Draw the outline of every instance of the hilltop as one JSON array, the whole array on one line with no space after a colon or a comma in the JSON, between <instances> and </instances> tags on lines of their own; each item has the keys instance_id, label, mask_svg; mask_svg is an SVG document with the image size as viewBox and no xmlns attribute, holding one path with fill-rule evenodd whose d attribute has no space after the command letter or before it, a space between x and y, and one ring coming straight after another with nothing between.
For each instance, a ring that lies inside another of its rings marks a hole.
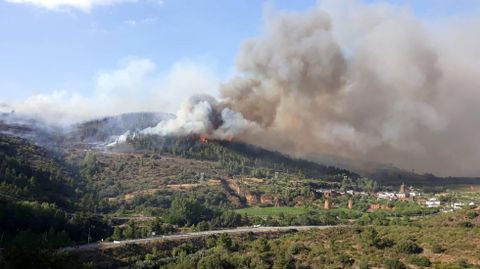
<instances>
[{"instance_id":1,"label":"hilltop","mask_svg":"<svg viewBox=\"0 0 480 269\"><path fill-rule=\"evenodd\" d=\"M113 137L118 136L128 131L138 131L148 127L152 127L159 123L160 121L174 118L174 115L166 113L156 112L139 112L135 113L127 113L115 116L106 117L99 119L95 119L75 124L67 130L66 135L69 141L84 142L88 143L107 142L111 141Z\"/></svg>"}]
</instances>

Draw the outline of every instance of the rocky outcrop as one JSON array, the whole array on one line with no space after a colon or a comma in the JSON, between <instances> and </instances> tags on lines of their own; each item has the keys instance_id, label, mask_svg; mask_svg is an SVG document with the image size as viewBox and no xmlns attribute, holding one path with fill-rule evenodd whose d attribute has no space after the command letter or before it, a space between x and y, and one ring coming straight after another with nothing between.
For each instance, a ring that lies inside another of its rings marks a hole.
<instances>
[{"instance_id":1,"label":"rocky outcrop","mask_svg":"<svg viewBox=\"0 0 480 269\"><path fill-rule=\"evenodd\" d=\"M273 205L274 203L274 197L271 195L267 194L260 196L260 203L263 205Z\"/></svg>"},{"instance_id":2,"label":"rocky outcrop","mask_svg":"<svg viewBox=\"0 0 480 269\"><path fill-rule=\"evenodd\" d=\"M244 199L247 205L251 206L256 205L268 205L281 206L282 202L280 198L274 196L269 194L265 194L261 195L250 191L240 185L238 181L229 179L231 180L224 180L224 184L227 189L239 197Z\"/></svg>"},{"instance_id":3,"label":"rocky outcrop","mask_svg":"<svg viewBox=\"0 0 480 269\"><path fill-rule=\"evenodd\" d=\"M258 200L257 196L253 194L247 193L246 195L245 193L245 198L248 205L254 205L258 204Z\"/></svg>"},{"instance_id":4,"label":"rocky outcrop","mask_svg":"<svg viewBox=\"0 0 480 269\"><path fill-rule=\"evenodd\" d=\"M241 195L242 193L240 186L235 181L231 180L226 180L227 186L229 189L238 195Z\"/></svg>"}]
</instances>

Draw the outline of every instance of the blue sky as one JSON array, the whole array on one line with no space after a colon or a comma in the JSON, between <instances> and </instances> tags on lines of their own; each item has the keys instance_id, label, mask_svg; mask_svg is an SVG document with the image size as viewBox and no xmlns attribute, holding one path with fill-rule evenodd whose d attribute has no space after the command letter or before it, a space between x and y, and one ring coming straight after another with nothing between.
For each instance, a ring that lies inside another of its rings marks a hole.
<instances>
[{"instance_id":1,"label":"blue sky","mask_svg":"<svg viewBox=\"0 0 480 269\"><path fill-rule=\"evenodd\" d=\"M33 0L36 4L6 2L2 0L0 4L0 100L22 100L33 94L63 90L88 94L94 91L95 78L102 71L115 69L127 58L143 58L151 60L160 72L168 70L174 63L185 60L199 62L209 66L219 79L224 79L232 72L236 53L242 41L259 33L262 23L262 13L266 5L274 5L279 9L301 11L314 6L316 2L312 0L290 1L215 1L209 0L195 1L191 0L137 1L118 3L114 0L104 1L104 5L94 5L88 8L68 7L51 8L40 5L43 0ZM391 3L410 7L416 15L424 19L439 18L478 9L474 1L442 1L388 1Z\"/></svg>"},{"instance_id":2,"label":"blue sky","mask_svg":"<svg viewBox=\"0 0 480 269\"><path fill-rule=\"evenodd\" d=\"M1 97L10 97L23 98L32 93L54 90L61 88L74 88L74 90L89 91L92 78L100 70L108 70L116 67L118 62L125 58L132 57L148 58L155 62L159 69L166 69L177 60L192 59L208 62L222 73L233 64L235 54L242 40L257 33L260 28L263 4L259 1L199 1L176 1L154 2L143 2L94 7L89 12L73 9L66 11L49 10L38 6L0 2L0 84L2 88ZM295 5L277 3L281 7L298 10L311 6L313 1L295 1Z\"/></svg>"}]
</instances>

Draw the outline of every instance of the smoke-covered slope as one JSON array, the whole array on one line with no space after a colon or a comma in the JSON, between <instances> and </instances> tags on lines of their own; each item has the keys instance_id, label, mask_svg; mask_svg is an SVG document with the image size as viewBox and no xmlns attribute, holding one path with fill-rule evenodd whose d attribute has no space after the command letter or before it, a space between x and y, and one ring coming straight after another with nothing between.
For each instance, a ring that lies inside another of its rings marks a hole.
<instances>
[{"instance_id":1,"label":"smoke-covered slope","mask_svg":"<svg viewBox=\"0 0 480 269\"><path fill-rule=\"evenodd\" d=\"M13 113L0 113L0 134L13 136L22 138L36 144L51 148L63 143L64 137L64 130L62 127L50 125L38 120L32 118L20 116Z\"/></svg>"},{"instance_id":2,"label":"smoke-covered slope","mask_svg":"<svg viewBox=\"0 0 480 269\"><path fill-rule=\"evenodd\" d=\"M99 119L92 120L74 125L68 133L67 136L69 140L94 143L95 142L107 142L114 136L118 136L128 131L138 131L155 125L164 120L174 118L174 115L166 113L140 112L142 113L129 113L116 116L106 117Z\"/></svg>"},{"instance_id":3,"label":"smoke-covered slope","mask_svg":"<svg viewBox=\"0 0 480 269\"><path fill-rule=\"evenodd\" d=\"M411 170L402 169L390 163L375 162L343 157L317 154L316 156L311 156L309 159L313 160L318 163L326 165L333 166L345 169L374 180L382 186L393 186L397 187L403 183L414 186L427 188L444 189L452 187L457 187L471 185L476 185L480 184L480 177L444 177L432 174L433 173L421 173Z\"/></svg>"},{"instance_id":4,"label":"smoke-covered slope","mask_svg":"<svg viewBox=\"0 0 480 269\"><path fill-rule=\"evenodd\" d=\"M22 118L15 115L4 115L0 125L0 132L13 136L6 136L26 144L34 143L37 149L47 148L56 150L60 152L64 149L73 149L92 148L92 145L100 145L100 149L104 150L106 144L127 132L131 134L127 139L126 143L121 143L109 149L124 151L156 151L162 153L178 155L182 157L220 161L228 166L227 170L233 175L247 173L264 173L268 171L282 171L288 174L296 174L300 173L308 177L320 177L327 176L331 179L341 180L344 175L357 177L357 175L345 169L337 168L333 165L323 165L315 162L292 158L279 152L269 150L239 141L231 142L227 140L212 140L194 135L165 136L144 134L141 131L175 119L175 115L164 113L130 113L96 119L66 127L61 127L52 126L34 119ZM20 143L11 143L10 148L20 147Z\"/></svg>"}]
</instances>

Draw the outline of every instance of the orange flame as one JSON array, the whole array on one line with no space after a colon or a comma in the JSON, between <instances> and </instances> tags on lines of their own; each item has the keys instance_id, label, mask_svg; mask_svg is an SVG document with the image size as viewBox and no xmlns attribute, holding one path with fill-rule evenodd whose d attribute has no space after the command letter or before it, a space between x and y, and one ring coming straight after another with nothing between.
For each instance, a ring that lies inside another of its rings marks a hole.
<instances>
[{"instance_id":1,"label":"orange flame","mask_svg":"<svg viewBox=\"0 0 480 269\"><path fill-rule=\"evenodd\" d=\"M208 141L208 139L206 137L202 136L200 136L199 139L200 143L203 144L207 143Z\"/></svg>"}]
</instances>

